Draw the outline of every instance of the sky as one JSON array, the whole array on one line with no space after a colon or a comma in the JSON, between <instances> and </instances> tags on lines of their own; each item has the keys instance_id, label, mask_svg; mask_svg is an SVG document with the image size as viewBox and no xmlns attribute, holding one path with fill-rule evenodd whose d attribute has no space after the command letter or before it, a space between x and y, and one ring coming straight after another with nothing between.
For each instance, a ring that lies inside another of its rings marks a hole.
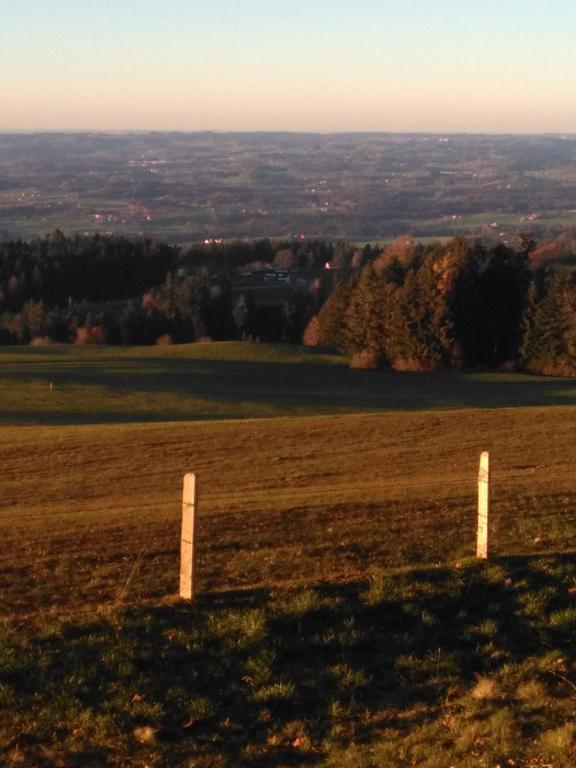
<instances>
[{"instance_id":1,"label":"sky","mask_svg":"<svg viewBox=\"0 0 576 768\"><path fill-rule=\"evenodd\" d=\"M576 0L203 0L3 0L0 28L0 131L73 130L402 131L429 132L576 133Z\"/></svg>"}]
</instances>

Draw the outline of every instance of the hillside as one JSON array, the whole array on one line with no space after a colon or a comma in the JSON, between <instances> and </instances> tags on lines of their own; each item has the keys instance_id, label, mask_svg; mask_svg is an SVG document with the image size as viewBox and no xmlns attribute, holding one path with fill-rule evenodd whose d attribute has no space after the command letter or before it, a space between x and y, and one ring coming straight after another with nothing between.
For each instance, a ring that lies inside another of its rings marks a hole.
<instances>
[{"instance_id":1,"label":"hillside","mask_svg":"<svg viewBox=\"0 0 576 768\"><path fill-rule=\"evenodd\" d=\"M0 753L6 766L355 766L570 766L574 758L573 696L576 679L573 653L576 571L574 381L490 374L451 375L389 374L348 370L338 358L265 346L217 344L157 349L21 349L2 352L0 451L0 598L4 607L0 637ZM197 471L200 485L199 603L192 607L176 600L182 474ZM479 451L490 450L494 468L494 559L488 565L473 561L476 474Z\"/></svg>"}]
</instances>

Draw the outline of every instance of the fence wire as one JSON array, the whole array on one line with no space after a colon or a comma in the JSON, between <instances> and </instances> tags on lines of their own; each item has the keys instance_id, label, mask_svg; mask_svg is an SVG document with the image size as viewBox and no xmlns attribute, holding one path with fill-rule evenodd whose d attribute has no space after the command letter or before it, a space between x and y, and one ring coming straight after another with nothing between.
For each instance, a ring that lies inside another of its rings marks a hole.
<instances>
[{"instance_id":1,"label":"fence wire","mask_svg":"<svg viewBox=\"0 0 576 768\"><path fill-rule=\"evenodd\" d=\"M363 483L332 485L290 485L289 481L283 486L254 487L249 490L215 491L210 488L202 488L201 492L205 498L213 502L228 500L239 502L267 496L276 497L344 496L378 490L410 490L455 487L468 489L470 495L475 495L477 484L477 475L467 478L440 477L424 479L413 478L397 480L385 478ZM567 463L550 467L528 467L517 470L498 469L492 465L490 483L492 493L507 492L506 484L520 481L528 486L537 481L538 486L547 485L564 485L573 481L575 486L566 492L576 492L576 465ZM180 498L176 495L174 500L162 500L146 503L131 503L129 498L124 508L129 513L142 510L168 511L172 509L179 510ZM0 498L0 520L4 521L44 519L45 515L24 513L17 515L1 516L1 511L23 504L25 500L13 496ZM57 514L64 516L84 511L94 514L105 514L111 511L110 506L92 507L89 498L85 500L74 499L74 508ZM517 484L513 490L519 492ZM305 476L301 481L306 481Z\"/></svg>"}]
</instances>

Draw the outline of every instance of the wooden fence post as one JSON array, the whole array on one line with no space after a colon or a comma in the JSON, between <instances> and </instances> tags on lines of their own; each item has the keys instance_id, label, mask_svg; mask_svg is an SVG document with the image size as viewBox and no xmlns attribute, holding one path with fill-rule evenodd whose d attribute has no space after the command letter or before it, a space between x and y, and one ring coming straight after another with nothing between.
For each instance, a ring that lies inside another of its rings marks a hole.
<instances>
[{"instance_id":1,"label":"wooden fence post","mask_svg":"<svg viewBox=\"0 0 576 768\"><path fill-rule=\"evenodd\" d=\"M193 601L195 596L195 563L196 529L197 487L196 474L188 473L184 476L183 489L182 514L181 547L180 578L180 595L182 599Z\"/></svg>"},{"instance_id":2,"label":"wooden fence post","mask_svg":"<svg viewBox=\"0 0 576 768\"><path fill-rule=\"evenodd\" d=\"M490 470L489 453L485 451L481 454L478 478L478 512L477 535L477 545L476 554L478 558L488 559L489 555L489 508L490 486Z\"/></svg>"}]
</instances>

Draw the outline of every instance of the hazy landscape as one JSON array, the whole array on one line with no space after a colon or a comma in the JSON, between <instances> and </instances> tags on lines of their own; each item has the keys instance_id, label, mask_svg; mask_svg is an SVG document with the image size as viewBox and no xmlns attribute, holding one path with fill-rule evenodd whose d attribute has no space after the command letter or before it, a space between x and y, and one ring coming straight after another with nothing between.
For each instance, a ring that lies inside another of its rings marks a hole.
<instances>
[{"instance_id":1,"label":"hazy landscape","mask_svg":"<svg viewBox=\"0 0 576 768\"><path fill-rule=\"evenodd\" d=\"M576 403L576 285L570 203L573 139L394 135L53 134L0 136L3 161L0 260L0 571L0 752L2 765L39 767L272 768L294 765L324 768L571 767L576 753L574 724L576 572L574 408ZM179 600L182 478L194 471L199 483L196 601ZM491 455L490 560L476 559L476 479L481 451Z\"/></svg>"},{"instance_id":2,"label":"hazy landscape","mask_svg":"<svg viewBox=\"0 0 576 768\"><path fill-rule=\"evenodd\" d=\"M576 118L574 103L576 6L563 0L462 3L457 0L313 1L26 0L3 4L0 41L0 768L575 768L576 750Z\"/></svg>"},{"instance_id":3,"label":"hazy landscape","mask_svg":"<svg viewBox=\"0 0 576 768\"><path fill-rule=\"evenodd\" d=\"M529 230L544 238L576 223L576 135L494 136L458 134L435 134L173 133L88 133L0 134L0 235L5 239L42 235L58 227L68 234L91 232L156 235L169 242L187 242L208 239L312 237L372 241L405 235L441 237L462 233L511 238L520 230Z\"/></svg>"}]
</instances>

